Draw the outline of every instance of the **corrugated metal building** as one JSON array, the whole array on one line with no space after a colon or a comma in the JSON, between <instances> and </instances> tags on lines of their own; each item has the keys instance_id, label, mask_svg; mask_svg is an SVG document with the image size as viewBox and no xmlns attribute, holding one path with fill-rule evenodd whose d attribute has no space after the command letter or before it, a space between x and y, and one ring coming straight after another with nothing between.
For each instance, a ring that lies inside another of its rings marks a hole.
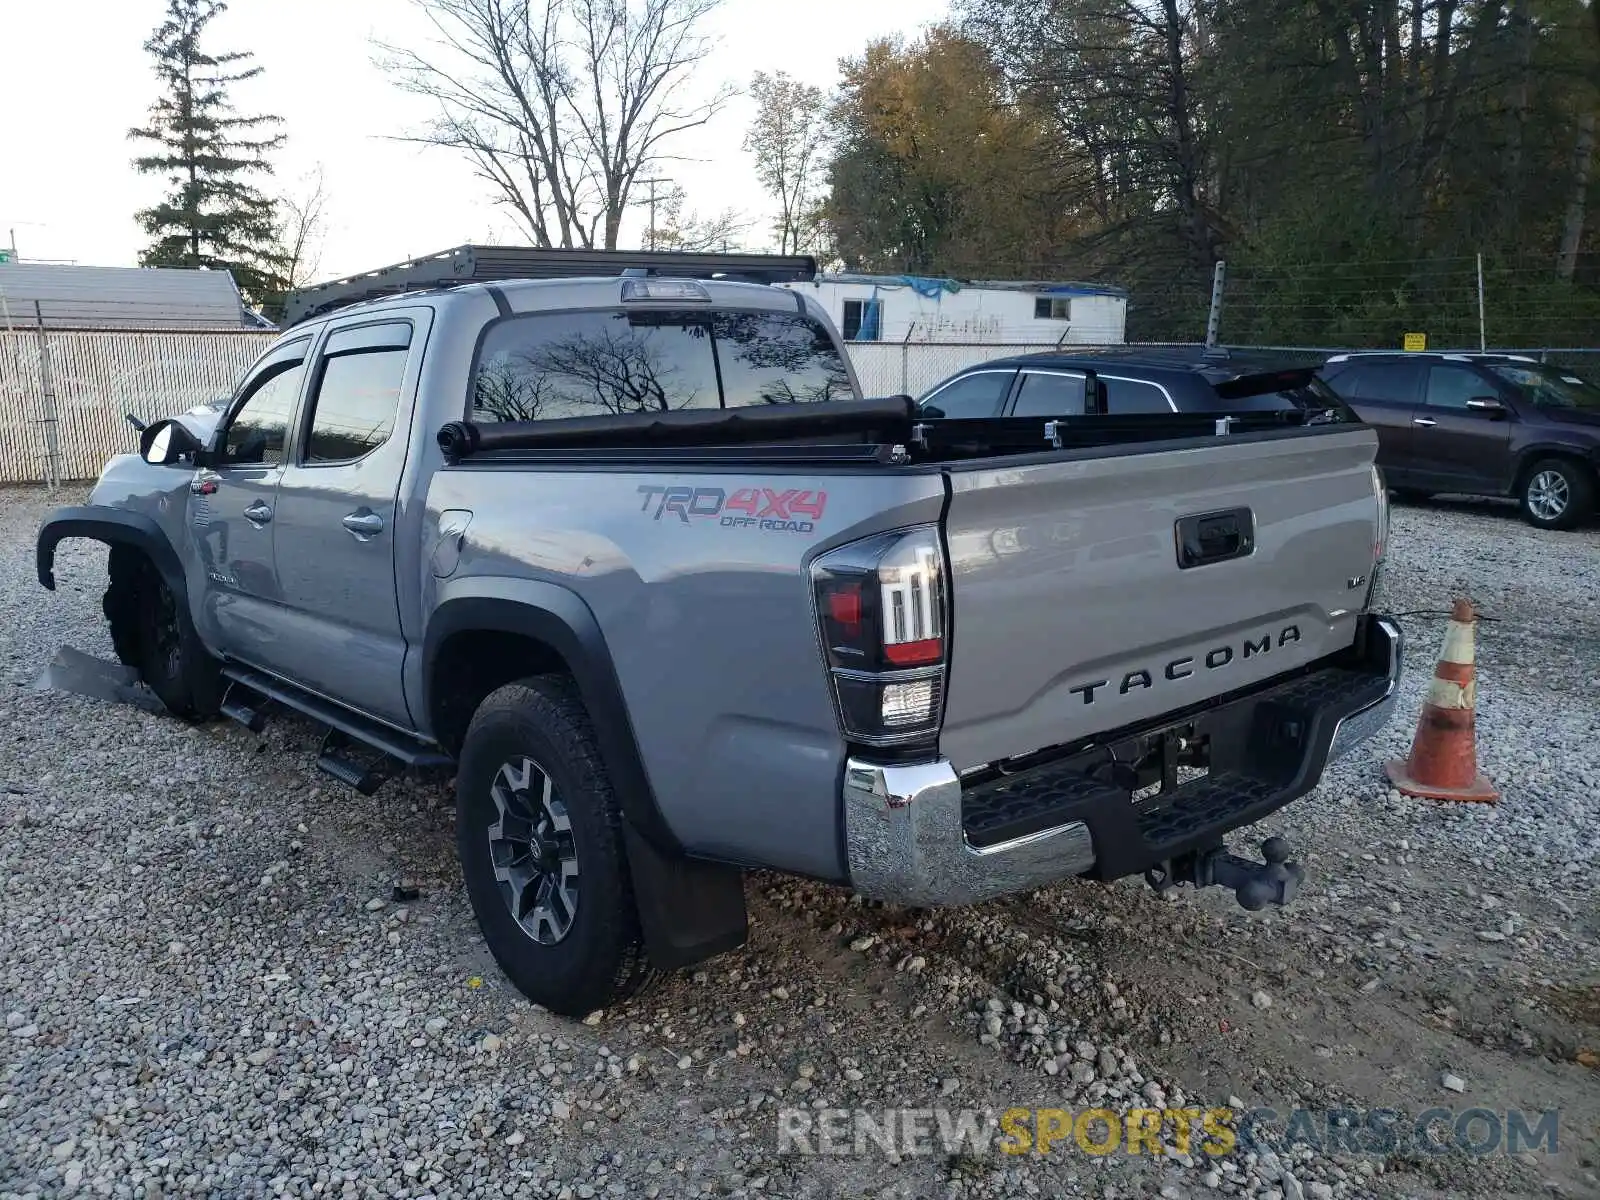
<instances>
[{"instance_id":1,"label":"corrugated metal building","mask_svg":"<svg viewBox=\"0 0 1600 1200\"><path fill-rule=\"evenodd\" d=\"M48 330L228 330L273 328L244 305L230 272L160 268L98 267L17 262L0 263L0 332L8 319L13 329L33 329L40 313Z\"/></svg>"}]
</instances>

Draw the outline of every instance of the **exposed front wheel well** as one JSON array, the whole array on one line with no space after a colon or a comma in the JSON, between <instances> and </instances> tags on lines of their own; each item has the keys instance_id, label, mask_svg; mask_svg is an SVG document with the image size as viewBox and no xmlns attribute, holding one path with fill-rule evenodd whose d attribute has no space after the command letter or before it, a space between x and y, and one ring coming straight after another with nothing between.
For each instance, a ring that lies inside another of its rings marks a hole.
<instances>
[{"instance_id":1,"label":"exposed front wheel well","mask_svg":"<svg viewBox=\"0 0 1600 1200\"><path fill-rule=\"evenodd\" d=\"M114 650L119 660L126 665L138 667L139 635L138 624L140 588L155 568L148 555L137 547L124 543L111 542L109 546L108 565L109 582L102 600L102 611L108 622Z\"/></svg>"},{"instance_id":2,"label":"exposed front wheel well","mask_svg":"<svg viewBox=\"0 0 1600 1200\"><path fill-rule=\"evenodd\" d=\"M185 610L186 597L175 591L150 554L136 542L108 541L108 585L102 599L102 611L107 620L114 651L121 662L138 670L142 679L173 714L188 720L205 720L216 715L221 705L223 684L216 661L205 650L191 628Z\"/></svg>"},{"instance_id":3,"label":"exposed front wheel well","mask_svg":"<svg viewBox=\"0 0 1600 1200\"><path fill-rule=\"evenodd\" d=\"M468 727L482 701L505 684L536 675L572 675L571 667L558 651L534 637L495 630L465 630L453 634L439 646L435 658L436 666L429 683L428 698L431 729L436 742L453 756L459 755Z\"/></svg>"}]
</instances>

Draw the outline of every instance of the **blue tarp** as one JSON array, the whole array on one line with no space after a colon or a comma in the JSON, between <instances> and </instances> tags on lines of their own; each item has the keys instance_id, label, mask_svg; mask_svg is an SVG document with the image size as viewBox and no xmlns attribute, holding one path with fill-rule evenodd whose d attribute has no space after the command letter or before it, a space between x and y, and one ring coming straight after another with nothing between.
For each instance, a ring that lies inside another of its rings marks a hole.
<instances>
[{"instance_id":1,"label":"blue tarp","mask_svg":"<svg viewBox=\"0 0 1600 1200\"><path fill-rule=\"evenodd\" d=\"M955 280L913 276L909 275L902 275L895 278L924 297L936 297L943 292L955 293L961 291L961 284Z\"/></svg>"},{"instance_id":2,"label":"blue tarp","mask_svg":"<svg viewBox=\"0 0 1600 1200\"><path fill-rule=\"evenodd\" d=\"M1041 294L1073 296L1098 296L1121 297L1126 294L1117 289L1095 287L1091 285L1064 284L1062 285L1048 286L1040 289Z\"/></svg>"},{"instance_id":3,"label":"blue tarp","mask_svg":"<svg viewBox=\"0 0 1600 1200\"><path fill-rule=\"evenodd\" d=\"M854 339L860 341L877 341L880 337L881 313L881 300L875 297L863 303L861 326Z\"/></svg>"}]
</instances>

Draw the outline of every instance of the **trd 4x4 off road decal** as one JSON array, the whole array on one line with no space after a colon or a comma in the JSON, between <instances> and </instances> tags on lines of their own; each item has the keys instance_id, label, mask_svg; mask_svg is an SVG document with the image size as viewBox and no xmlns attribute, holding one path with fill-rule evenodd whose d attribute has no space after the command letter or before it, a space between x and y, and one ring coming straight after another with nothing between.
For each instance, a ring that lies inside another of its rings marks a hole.
<instances>
[{"instance_id":1,"label":"trd 4x4 off road decal","mask_svg":"<svg viewBox=\"0 0 1600 1200\"><path fill-rule=\"evenodd\" d=\"M827 498L825 491L790 488L740 488L730 494L723 488L652 485L639 485L638 491L643 497L641 509L658 521L672 514L685 524L697 519L715 518L724 527L800 533L812 533L824 514Z\"/></svg>"}]
</instances>

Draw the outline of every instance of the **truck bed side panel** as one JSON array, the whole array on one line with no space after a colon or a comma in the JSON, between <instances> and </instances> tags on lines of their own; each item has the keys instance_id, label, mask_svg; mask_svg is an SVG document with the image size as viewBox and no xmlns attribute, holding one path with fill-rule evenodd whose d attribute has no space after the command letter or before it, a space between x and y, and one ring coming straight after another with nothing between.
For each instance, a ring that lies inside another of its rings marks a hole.
<instances>
[{"instance_id":1,"label":"truck bed side panel","mask_svg":"<svg viewBox=\"0 0 1600 1200\"><path fill-rule=\"evenodd\" d=\"M889 527L939 520L945 483L936 473L826 474L826 468L743 467L739 473L583 466L577 469L484 466L445 469L434 476L428 506L431 522L447 509L474 511L459 565L449 579L435 580L424 564L423 593L429 609L449 595L453 580L475 577L543 580L570 588L589 606L605 636L648 778L669 827L689 851L836 880L844 875L836 805L845 751L820 650L805 568L812 551ZM756 514L729 503L754 496Z\"/></svg>"},{"instance_id":2,"label":"truck bed side panel","mask_svg":"<svg viewBox=\"0 0 1600 1200\"><path fill-rule=\"evenodd\" d=\"M948 529L954 613L951 672L941 750L959 770L1123 727L1266 679L1350 645L1372 565L1377 513L1371 469L1376 437L1366 427L1335 431L1303 431L1290 436L1218 438L1196 447L1063 461L990 462L952 468ZM1253 513L1256 546L1249 556L1179 569L1175 529L1180 518L1240 508Z\"/></svg>"}]
</instances>

